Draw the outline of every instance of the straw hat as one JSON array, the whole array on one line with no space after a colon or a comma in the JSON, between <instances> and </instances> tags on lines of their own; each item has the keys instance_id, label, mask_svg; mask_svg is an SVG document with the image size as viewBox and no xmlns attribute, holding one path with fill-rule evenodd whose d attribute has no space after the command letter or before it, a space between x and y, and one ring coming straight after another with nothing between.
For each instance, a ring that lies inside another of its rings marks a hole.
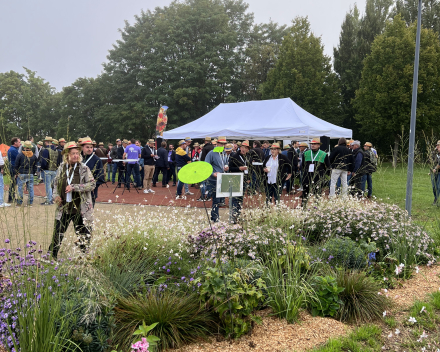
<instances>
[{"instance_id":1,"label":"straw hat","mask_svg":"<svg viewBox=\"0 0 440 352\"><path fill-rule=\"evenodd\" d=\"M61 138L57 141L60 142L58 143L65 142L67 141L63 138Z\"/></svg>"},{"instance_id":2,"label":"straw hat","mask_svg":"<svg viewBox=\"0 0 440 352\"><path fill-rule=\"evenodd\" d=\"M127 139L123 139L122 143L125 144L129 144L129 141Z\"/></svg>"},{"instance_id":3,"label":"straw hat","mask_svg":"<svg viewBox=\"0 0 440 352\"><path fill-rule=\"evenodd\" d=\"M199 143L195 142L197 143L194 143L193 147L199 147L200 146Z\"/></svg>"},{"instance_id":4,"label":"straw hat","mask_svg":"<svg viewBox=\"0 0 440 352\"><path fill-rule=\"evenodd\" d=\"M250 148L250 145L248 140L246 140L242 142L239 142L238 141L237 146L238 144L239 143L240 143L240 146L242 146Z\"/></svg>"},{"instance_id":5,"label":"straw hat","mask_svg":"<svg viewBox=\"0 0 440 352\"><path fill-rule=\"evenodd\" d=\"M76 142L72 141L67 143L66 143L63 149L63 153L68 153L69 150L75 148L79 148L79 147Z\"/></svg>"},{"instance_id":6,"label":"straw hat","mask_svg":"<svg viewBox=\"0 0 440 352\"><path fill-rule=\"evenodd\" d=\"M43 146L43 142L42 141L38 141L38 143L37 144L41 146Z\"/></svg>"},{"instance_id":7,"label":"straw hat","mask_svg":"<svg viewBox=\"0 0 440 352\"><path fill-rule=\"evenodd\" d=\"M185 140L185 142L191 142L192 141L190 137L186 137Z\"/></svg>"},{"instance_id":8,"label":"straw hat","mask_svg":"<svg viewBox=\"0 0 440 352\"><path fill-rule=\"evenodd\" d=\"M84 146L82 145L89 144L93 144L93 142L91 138L89 137L84 137L79 139L79 145Z\"/></svg>"},{"instance_id":9,"label":"straw hat","mask_svg":"<svg viewBox=\"0 0 440 352\"><path fill-rule=\"evenodd\" d=\"M44 141L48 141L51 142L52 141L52 137L48 136L46 136L44 140Z\"/></svg>"},{"instance_id":10,"label":"straw hat","mask_svg":"<svg viewBox=\"0 0 440 352\"><path fill-rule=\"evenodd\" d=\"M232 144L229 143L225 145L224 150L225 151L232 151L233 147Z\"/></svg>"},{"instance_id":11,"label":"straw hat","mask_svg":"<svg viewBox=\"0 0 440 352\"><path fill-rule=\"evenodd\" d=\"M26 148L31 149L33 146L31 142L29 141L25 141L23 144L23 148Z\"/></svg>"},{"instance_id":12,"label":"straw hat","mask_svg":"<svg viewBox=\"0 0 440 352\"><path fill-rule=\"evenodd\" d=\"M149 138L148 143L154 143L155 142L154 139L150 139Z\"/></svg>"},{"instance_id":13,"label":"straw hat","mask_svg":"<svg viewBox=\"0 0 440 352\"><path fill-rule=\"evenodd\" d=\"M373 147L372 143L368 142L367 141L364 145L369 147Z\"/></svg>"},{"instance_id":14,"label":"straw hat","mask_svg":"<svg viewBox=\"0 0 440 352\"><path fill-rule=\"evenodd\" d=\"M93 140L92 143L95 147L96 145L97 144L95 140Z\"/></svg>"},{"instance_id":15,"label":"straw hat","mask_svg":"<svg viewBox=\"0 0 440 352\"><path fill-rule=\"evenodd\" d=\"M222 136L220 137L219 137L217 141L218 143L222 143L226 144L227 142L226 137Z\"/></svg>"},{"instance_id":16,"label":"straw hat","mask_svg":"<svg viewBox=\"0 0 440 352\"><path fill-rule=\"evenodd\" d=\"M211 141L212 140L211 137L205 137L205 141Z\"/></svg>"},{"instance_id":17,"label":"straw hat","mask_svg":"<svg viewBox=\"0 0 440 352\"><path fill-rule=\"evenodd\" d=\"M283 147L283 149L289 149L290 147L290 145L289 144L285 144Z\"/></svg>"},{"instance_id":18,"label":"straw hat","mask_svg":"<svg viewBox=\"0 0 440 352\"><path fill-rule=\"evenodd\" d=\"M300 145L300 147L308 147L308 144L305 142L301 142Z\"/></svg>"},{"instance_id":19,"label":"straw hat","mask_svg":"<svg viewBox=\"0 0 440 352\"><path fill-rule=\"evenodd\" d=\"M242 146L242 142L238 141L236 144L238 145L236 146L240 146L238 147Z\"/></svg>"},{"instance_id":20,"label":"straw hat","mask_svg":"<svg viewBox=\"0 0 440 352\"><path fill-rule=\"evenodd\" d=\"M186 144L185 140L180 140L178 144L180 145L178 146L185 144Z\"/></svg>"},{"instance_id":21,"label":"straw hat","mask_svg":"<svg viewBox=\"0 0 440 352\"><path fill-rule=\"evenodd\" d=\"M117 140L116 138L116 142L118 142L122 140L118 138Z\"/></svg>"},{"instance_id":22,"label":"straw hat","mask_svg":"<svg viewBox=\"0 0 440 352\"><path fill-rule=\"evenodd\" d=\"M310 143L311 144L322 144L319 137L315 137L317 138L313 138Z\"/></svg>"},{"instance_id":23,"label":"straw hat","mask_svg":"<svg viewBox=\"0 0 440 352\"><path fill-rule=\"evenodd\" d=\"M104 143L103 142L99 142L98 146L104 146Z\"/></svg>"},{"instance_id":24,"label":"straw hat","mask_svg":"<svg viewBox=\"0 0 440 352\"><path fill-rule=\"evenodd\" d=\"M52 139L52 144L57 145L58 145L58 140L54 139Z\"/></svg>"},{"instance_id":25,"label":"straw hat","mask_svg":"<svg viewBox=\"0 0 440 352\"><path fill-rule=\"evenodd\" d=\"M278 143L273 143L271 147L269 148L272 149L281 149L280 146L280 144Z\"/></svg>"},{"instance_id":26,"label":"straw hat","mask_svg":"<svg viewBox=\"0 0 440 352\"><path fill-rule=\"evenodd\" d=\"M438 140L437 145L440 145L440 140Z\"/></svg>"}]
</instances>

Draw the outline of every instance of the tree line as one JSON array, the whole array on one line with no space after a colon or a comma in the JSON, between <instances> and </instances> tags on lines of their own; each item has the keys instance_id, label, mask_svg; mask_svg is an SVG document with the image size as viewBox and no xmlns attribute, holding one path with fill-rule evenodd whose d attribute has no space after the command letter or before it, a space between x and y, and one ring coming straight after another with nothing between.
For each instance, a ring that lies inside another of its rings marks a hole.
<instances>
[{"instance_id":1,"label":"tree line","mask_svg":"<svg viewBox=\"0 0 440 352\"><path fill-rule=\"evenodd\" d=\"M367 0L363 13L355 6L348 11L342 24L338 46L333 49L333 58L325 55L321 38L313 33L307 18L295 17L289 27L273 22L257 24L243 0L186 0L172 2L169 6L139 13L133 24L126 23L120 38L109 52L101 74L95 78L80 78L58 92L34 72L26 68L23 74L12 71L0 73L0 140L6 142L13 136L35 135L41 138L48 135L74 139L87 134L96 140L107 141L123 136L144 139L153 137L158 110L161 105L168 105L168 130L183 125L205 114L221 103L289 97L309 112L329 122L353 129L355 137L373 142L387 154L391 145L398 148L400 134L409 128L417 7L418 0ZM440 55L440 0L423 0L417 131L440 132L435 119L439 111Z\"/></svg>"}]
</instances>

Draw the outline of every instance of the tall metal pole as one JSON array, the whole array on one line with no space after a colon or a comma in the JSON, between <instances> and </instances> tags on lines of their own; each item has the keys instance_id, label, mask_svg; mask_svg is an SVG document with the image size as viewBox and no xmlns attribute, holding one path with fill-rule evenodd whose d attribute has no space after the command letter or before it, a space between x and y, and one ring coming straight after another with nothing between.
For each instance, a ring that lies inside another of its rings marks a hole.
<instances>
[{"instance_id":1,"label":"tall metal pole","mask_svg":"<svg viewBox=\"0 0 440 352\"><path fill-rule=\"evenodd\" d=\"M409 147L408 162L407 181L406 200L405 207L407 211L409 216L411 216L412 198L413 179L414 157L415 136L416 122L417 96L418 81L419 61L420 47L421 25L422 0L419 0L418 7L417 33L416 38L416 44L414 66L413 84L412 101L411 111L410 132Z\"/></svg>"}]
</instances>

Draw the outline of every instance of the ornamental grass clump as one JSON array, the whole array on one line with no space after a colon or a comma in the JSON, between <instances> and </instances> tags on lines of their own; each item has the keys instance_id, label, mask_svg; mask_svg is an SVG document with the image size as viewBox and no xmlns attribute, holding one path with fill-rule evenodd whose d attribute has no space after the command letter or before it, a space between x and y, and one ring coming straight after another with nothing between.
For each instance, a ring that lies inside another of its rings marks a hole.
<instances>
[{"instance_id":1,"label":"ornamental grass clump","mask_svg":"<svg viewBox=\"0 0 440 352\"><path fill-rule=\"evenodd\" d=\"M144 322L148 325L158 323L151 332L160 339L158 346L160 350L180 347L185 343L193 342L199 338L203 338L215 330L216 326L212 315L202 304L201 306L198 293L184 293L176 291L166 290L152 289L144 294L138 293L132 296L118 298L117 305L115 309L116 325L114 344L124 351L129 350L132 340L132 336L137 327Z\"/></svg>"},{"instance_id":2,"label":"ornamental grass clump","mask_svg":"<svg viewBox=\"0 0 440 352\"><path fill-rule=\"evenodd\" d=\"M339 270L336 272L337 286L344 289L339 294L341 305L336 316L340 320L346 322L353 322L358 323L369 322L382 317L384 311L389 310L392 305L392 301L388 298L386 293L381 291L380 282L376 281L371 277L366 276L365 272L359 271Z\"/></svg>"}]
</instances>

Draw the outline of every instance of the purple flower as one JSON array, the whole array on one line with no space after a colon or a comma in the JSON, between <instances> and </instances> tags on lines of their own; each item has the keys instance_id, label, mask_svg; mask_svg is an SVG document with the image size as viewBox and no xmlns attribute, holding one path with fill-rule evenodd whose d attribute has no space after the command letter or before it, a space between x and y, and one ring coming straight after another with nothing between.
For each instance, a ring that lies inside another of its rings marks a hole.
<instances>
[{"instance_id":1,"label":"purple flower","mask_svg":"<svg viewBox=\"0 0 440 352\"><path fill-rule=\"evenodd\" d=\"M5 243L10 243L10 241L11 240L7 239L6 238Z\"/></svg>"},{"instance_id":2,"label":"purple flower","mask_svg":"<svg viewBox=\"0 0 440 352\"><path fill-rule=\"evenodd\" d=\"M186 279L184 275L181 279L182 281Z\"/></svg>"}]
</instances>

